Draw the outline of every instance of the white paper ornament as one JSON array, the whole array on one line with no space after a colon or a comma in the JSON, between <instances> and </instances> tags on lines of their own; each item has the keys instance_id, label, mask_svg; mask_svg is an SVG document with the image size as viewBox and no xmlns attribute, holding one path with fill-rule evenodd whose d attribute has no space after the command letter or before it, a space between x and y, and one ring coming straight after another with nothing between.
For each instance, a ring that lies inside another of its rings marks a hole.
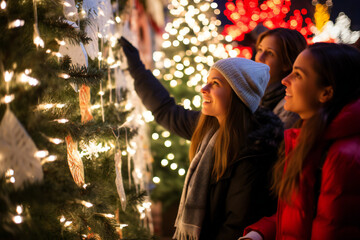
<instances>
[{"instance_id":1,"label":"white paper ornament","mask_svg":"<svg viewBox=\"0 0 360 240\"><path fill-rule=\"evenodd\" d=\"M14 170L14 176L15 180L14 184L15 188L21 188L24 184L26 182L34 183L36 181L41 181L43 178L42 166L39 158L34 155L39 151L34 143L24 128L10 109L7 109L0 125L0 173L4 173L10 169Z\"/></svg>"},{"instance_id":2,"label":"white paper ornament","mask_svg":"<svg viewBox=\"0 0 360 240\"><path fill-rule=\"evenodd\" d=\"M82 160L78 151L78 149L77 142L74 142L71 136L69 135L64 139L66 140L67 148L67 156L69 168L73 178L76 184L80 187L84 185L85 184L84 175L84 168Z\"/></svg>"},{"instance_id":3,"label":"white paper ornament","mask_svg":"<svg viewBox=\"0 0 360 240\"><path fill-rule=\"evenodd\" d=\"M117 189L118 194L121 202L122 210L125 211L126 207L126 195L124 190L121 166L122 164L121 156L121 152L119 150L115 155L114 161L115 160L116 177L115 181Z\"/></svg>"},{"instance_id":4,"label":"white paper ornament","mask_svg":"<svg viewBox=\"0 0 360 240\"><path fill-rule=\"evenodd\" d=\"M86 51L82 42L78 45L77 44L73 45L69 40L65 39L65 45L61 45L59 48L59 52L63 55L62 56L68 55L71 59L73 65L82 66L88 67L88 57ZM70 21L66 21L67 23L76 29L80 29L79 28L76 23ZM73 83L69 84L72 86L76 93L79 90L77 85Z\"/></svg>"}]
</instances>

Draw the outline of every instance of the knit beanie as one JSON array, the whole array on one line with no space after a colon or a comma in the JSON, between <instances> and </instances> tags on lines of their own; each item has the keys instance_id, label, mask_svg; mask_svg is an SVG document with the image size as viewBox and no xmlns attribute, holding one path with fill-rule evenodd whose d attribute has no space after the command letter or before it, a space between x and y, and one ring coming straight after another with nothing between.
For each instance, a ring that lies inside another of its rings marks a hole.
<instances>
[{"instance_id":1,"label":"knit beanie","mask_svg":"<svg viewBox=\"0 0 360 240\"><path fill-rule=\"evenodd\" d=\"M255 62L251 60L243 58L230 58L217 61L211 68L219 71L224 77L228 82L234 91L237 95L248 108L253 112L255 112L259 105L262 97L267 86L270 76L269 72L270 68L264 64Z\"/></svg>"}]
</instances>

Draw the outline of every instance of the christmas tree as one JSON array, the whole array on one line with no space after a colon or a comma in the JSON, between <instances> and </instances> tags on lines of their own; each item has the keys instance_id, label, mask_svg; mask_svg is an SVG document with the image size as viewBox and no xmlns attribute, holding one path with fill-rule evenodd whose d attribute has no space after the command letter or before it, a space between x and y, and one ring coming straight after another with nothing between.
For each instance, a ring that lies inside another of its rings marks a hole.
<instances>
[{"instance_id":1,"label":"christmas tree","mask_svg":"<svg viewBox=\"0 0 360 240\"><path fill-rule=\"evenodd\" d=\"M150 175L149 163L145 157L144 137L137 134L143 132L143 121L137 103L133 101L132 93L126 89L131 77L123 74L120 54L116 46L117 30L121 21L121 14L126 7L126 2L115 4L117 15L113 16L110 1L46 1L18 0L8 1L2 0L0 12L0 63L1 79L0 92L1 96L0 115L1 120L0 131L0 233L1 239L151 239L150 204L146 191Z\"/></svg>"}]
</instances>

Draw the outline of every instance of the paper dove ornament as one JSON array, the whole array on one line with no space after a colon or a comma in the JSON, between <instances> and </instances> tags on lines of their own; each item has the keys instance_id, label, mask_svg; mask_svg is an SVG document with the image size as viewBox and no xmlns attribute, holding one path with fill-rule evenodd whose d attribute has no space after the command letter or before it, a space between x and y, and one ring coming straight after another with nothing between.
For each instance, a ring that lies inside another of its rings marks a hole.
<instances>
[{"instance_id":1,"label":"paper dove ornament","mask_svg":"<svg viewBox=\"0 0 360 240\"><path fill-rule=\"evenodd\" d=\"M41 181L43 178L42 166L39 158L34 156L38 151L34 143L24 128L10 109L7 109L0 125L0 173L4 173L10 169L14 170L13 176L15 180L14 184L15 188L21 188L24 184L26 182L32 183L36 181Z\"/></svg>"}]
</instances>

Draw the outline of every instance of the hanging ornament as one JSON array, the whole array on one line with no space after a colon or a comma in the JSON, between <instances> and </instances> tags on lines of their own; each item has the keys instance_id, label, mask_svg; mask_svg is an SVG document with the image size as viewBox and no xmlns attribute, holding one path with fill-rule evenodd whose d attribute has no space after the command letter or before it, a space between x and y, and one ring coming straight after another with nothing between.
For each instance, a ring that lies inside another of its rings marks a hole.
<instances>
[{"instance_id":1,"label":"hanging ornament","mask_svg":"<svg viewBox=\"0 0 360 240\"><path fill-rule=\"evenodd\" d=\"M80 89L79 94L79 100L81 117L81 121L82 123L86 123L91 120L93 119L93 117L91 113L90 104L90 87L89 87L84 84L83 84Z\"/></svg>"},{"instance_id":2,"label":"hanging ornament","mask_svg":"<svg viewBox=\"0 0 360 240\"><path fill-rule=\"evenodd\" d=\"M126 197L123 184L122 172L121 167L122 163L121 156L121 152L119 149L118 151L115 155L114 161L115 160L116 177L115 181L117 189L118 194L121 202L122 210L125 211L126 207Z\"/></svg>"},{"instance_id":3,"label":"hanging ornament","mask_svg":"<svg viewBox=\"0 0 360 240\"><path fill-rule=\"evenodd\" d=\"M65 139L66 140L67 148L67 155L69 167L70 171L75 182L79 187L83 186L85 182L84 179L84 168L82 160L78 151L78 147L76 142L74 142L72 138L69 134Z\"/></svg>"},{"instance_id":4,"label":"hanging ornament","mask_svg":"<svg viewBox=\"0 0 360 240\"><path fill-rule=\"evenodd\" d=\"M0 173L2 174L11 169L13 172L12 176L14 177L15 182L13 181L15 188L21 188L26 181L32 183L36 181L41 181L43 178L43 173L40 159L35 154L39 152L36 146L14 114L8 108L5 113L0 126Z\"/></svg>"},{"instance_id":5,"label":"hanging ornament","mask_svg":"<svg viewBox=\"0 0 360 240\"><path fill-rule=\"evenodd\" d=\"M59 51L63 57L64 56L66 55L70 57L71 61L72 64L78 66L83 66L88 67L88 57L84 46L82 42L79 43L79 45L75 45L71 44L71 42L66 39L62 41L61 42L59 49ZM65 21L68 23L77 30L79 29L79 28L76 23L75 23L71 21ZM77 93L79 91L78 86L78 85L74 83L70 83L70 84Z\"/></svg>"}]
</instances>

